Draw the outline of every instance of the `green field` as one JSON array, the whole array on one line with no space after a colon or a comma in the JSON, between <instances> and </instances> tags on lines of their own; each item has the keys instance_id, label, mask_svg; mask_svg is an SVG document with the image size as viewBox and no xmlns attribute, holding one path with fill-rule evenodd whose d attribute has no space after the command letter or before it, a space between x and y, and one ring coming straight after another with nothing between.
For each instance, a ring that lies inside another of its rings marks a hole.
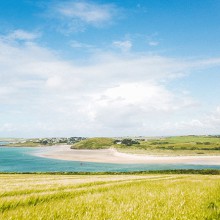
<instances>
[{"instance_id":1,"label":"green field","mask_svg":"<svg viewBox=\"0 0 220 220\"><path fill-rule=\"evenodd\" d=\"M135 144L131 146L127 146L122 144L114 144L114 139L110 138L92 138L84 140L74 144L72 148L77 149L99 149L103 148L104 149L112 147L117 149L122 152L129 153L141 154L156 155L211 155L220 155L220 136L177 136L175 137L166 137L160 138L148 139L144 141L139 141L140 144Z\"/></svg>"},{"instance_id":2,"label":"green field","mask_svg":"<svg viewBox=\"0 0 220 220\"><path fill-rule=\"evenodd\" d=\"M130 219L151 220L178 220L192 220L196 219L201 220L209 220L220 219L220 176L204 175L160 174L142 175L54 175L22 174L0 174L0 220L7 220L11 219L22 220L30 219L37 220L67 219L80 220L105 220L109 219L125 220Z\"/></svg>"}]
</instances>

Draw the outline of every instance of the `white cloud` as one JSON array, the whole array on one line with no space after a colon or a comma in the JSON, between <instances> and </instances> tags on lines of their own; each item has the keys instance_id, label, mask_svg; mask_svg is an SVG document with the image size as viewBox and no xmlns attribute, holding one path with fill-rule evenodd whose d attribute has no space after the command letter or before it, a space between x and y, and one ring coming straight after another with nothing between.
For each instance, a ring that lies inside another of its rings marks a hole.
<instances>
[{"instance_id":1,"label":"white cloud","mask_svg":"<svg viewBox=\"0 0 220 220\"><path fill-rule=\"evenodd\" d=\"M94 128L103 128L108 129L108 132L112 135L120 134L121 130L127 134L134 134L138 135L138 130L142 134L146 131L156 118L162 115L173 114L178 110L182 110L185 108L191 108L196 103L189 97L179 95L181 94L175 95L172 93L162 85L151 81L141 81L143 82L129 83L123 83L107 89L102 93L98 93L90 96L90 98L84 110L89 117ZM162 124L154 124L156 128Z\"/></svg>"},{"instance_id":2,"label":"white cloud","mask_svg":"<svg viewBox=\"0 0 220 220\"><path fill-rule=\"evenodd\" d=\"M89 44L87 44L77 41L71 41L70 44L71 47L76 48L83 48L90 49L94 48L94 46Z\"/></svg>"},{"instance_id":3,"label":"white cloud","mask_svg":"<svg viewBox=\"0 0 220 220\"><path fill-rule=\"evenodd\" d=\"M143 110L147 112L150 111L158 111L175 110L180 104L180 102L182 106L182 101L173 105L174 101L174 95L166 89L162 85L156 84L152 82L144 81L146 82L126 83L110 88L106 89L97 100L99 104L104 107L108 107L112 105L121 106L138 106L138 108Z\"/></svg>"},{"instance_id":4,"label":"white cloud","mask_svg":"<svg viewBox=\"0 0 220 220\"><path fill-rule=\"evenodd\" d=\"M204 124L208 125L213 128L218 128L216 129L219 133L220 125L220 106L218 106L215 111L210 114L207 116L206 116L204 120Z\"/></svg>"},{"instance_id":5,"label":"white cloud","mask_svg":"<svg viewBox=\"0 0 220 220\"><path fill-rule=\"evenodd\" d=\"M74 17L78 18L88 23L94 23L105 22L111 19L112 15L111 16L112 5L111 7L108 5L100 5L92 3L80 2L70 2L72 3L62 4L58 9L58 11L63 15L71 18Z\"/></svg>"},{"instance_id":6,"label":"white cloud","mask_svg":"<svg viewBox=\"0 0 220 220\"><path fill-rule=\"evenodd\" d=\"M9 34L6 38L12 40L23 40L27 41L26 40L30 41L34 40L39 37L39 33L35 33L29 32L19 29L17 30L16 30Z\"/></svg>"},{"instance_id":7,"label":"white cloud","mask_svg":"<svg viewBox=\"0 0 220 220\"><path fill-rule=\"evenodd\" d=\"M174 122L170 122L166 123L160 128L161 132L165 132L172 133L175 135L182 134L196 134L194 135L201 134L207 135L212 134L219 134L220 126L220 107L218 107L213 111L202 115L198 115L197 117L191 117L190 119L186 120L182 120Z\"/></svg>"},{"instance_id":8,"label":"white cloud","mask_svg":"<svg viewBox=\"0 0 220 220\"><path fill-rule=\"evenodd\" d=\"M34 43L21 42L17 45L0 37L0 124L4 129L0 131L2 135L22 134L34 135L108 135L145 134L151 129L159 130L165 122L170 120L178 111L182 115L186 109L194 108L196 104L188 92L172 92L166 84L174 78L181 77L195 69L205 68L216 65L220 65L220 59L198 60L183 60L166 57L132 53L119 54L113 53L95 52L87 61L82 64L61 59L56 52ZM218 121L219 109L212 121ZM194 125L199 122L193 121Z\"/></svg>"},{"instance_id":9,"label":"white cloud","mask_svg":"<svg viewBox=\"0 0 220 220\"><path fill-rule=\"evenodd\" d=\"M115 5L111 4L100 4L92 2L86 1L68 1L64 2L59 2L51 5L50 3L49 8L49 16L56 19L61 23L56 25L60 26L57 29L63 32L69 33L83 31L86 25L89 25L97 27L101 27L106 26L106 25L111 23L118 12L118 10Z\"/></svg>"},{"instance_id":10,"label":"white cloud","mask_svg":"<svg viewBox=\"0 0 220 220\"><path fill-rule=\"evenodd\" d=\"M56 88L62 86L63 83L61 78L57 76L53 76L49 78L48 78L46 82L46 86L50 87L51 88L55 87Z\"/></svg>"},{"instance_id":11,"label":"white cloud","mask_svg":"<svg viewBox=\"0 0 220 220\"><path fill-rule=\"evenodd\" d=\"M113 42L113 46L114 46L125 52L129 51L132 47L132 42L128 40L124 41L115 41Z\"/></svg>"},{"instance_id":12,"label":"white cloud","mask_svg":"<svg viewBox=\"0 0 220 220\"><path fill-rule=\"evenodd\" d=\"M147 43L151 46L158 46L159 44L159 42L157 41L150 41Z\"/></svg>"}]
</instances>

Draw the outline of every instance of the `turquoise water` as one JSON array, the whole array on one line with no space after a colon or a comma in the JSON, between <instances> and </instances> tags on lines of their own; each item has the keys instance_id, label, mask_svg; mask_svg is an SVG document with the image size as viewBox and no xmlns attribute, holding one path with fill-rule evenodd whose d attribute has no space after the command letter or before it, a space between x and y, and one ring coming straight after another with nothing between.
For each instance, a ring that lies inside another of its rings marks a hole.
<instances>
[{"instance_id":1,"label":"turquoise water","mask_svg":"<svg viewBox=\"0 0 220 220\"><path fill-rule=\"evenodd\" d=\"M0 146L3 146L9 142L0 141Z\"/></svg>"},{"instance_id":2,"label":"turquoise water","mask_svg":"<svg viewBox=\"0 0 220 220\"><path fill-rule=\"evenodd\" d=\"M177 169L220 169L220 166L202 165L196 165L176 164L178 165L168 164L164 165L158 164L118 164L98 163L74 161L67 161L52 159L43 158L31 155L37 148L23 148L9 147L11 148L0 146L0 172L54 172L59 171L66 172L70 171L74 172L87 171L91 172L112 171L117 171L121 172L130 171L156 170Z\"/></svg>"}]
</instances>

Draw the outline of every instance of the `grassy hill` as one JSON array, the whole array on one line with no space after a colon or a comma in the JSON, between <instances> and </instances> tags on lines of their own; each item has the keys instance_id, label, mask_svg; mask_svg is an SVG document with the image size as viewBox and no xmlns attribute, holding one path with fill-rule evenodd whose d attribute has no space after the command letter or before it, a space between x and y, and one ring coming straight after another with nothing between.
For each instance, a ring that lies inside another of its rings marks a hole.
<instances>
[{"instance_id":1,"label":"grassy hill","mask_svg":"<svg viewBox=\"0 0 220 220\"><path fill-rule=\"evenodd\" d=\"M0 220L6 220L11 219L22 220L26 219L31 220L50 220L63 219L68 220L72 219L77 220L102 220L106 219L117 220L137 220L153 220L158 219L162 220L181 219L187 220L204 219L208 220L219 219L220 215L220 187L219 189L220 176L200 175L164 175L160 174L148 175L51 175L40 175L34 174L24 175L0 174Z\"/></svg>"},{"instance_id":2,"label":"grassy hill","mask_svg":"<svg viewBox=\"0 0 220 220\"><path fill-rule=\"evenodd\" d=\"M71 148L74 149L104 149L109 148L114 145L114 139L110 138L88 138L90 139L83 140L79 142L74 144Z\"/></svg>"}]
</instances>

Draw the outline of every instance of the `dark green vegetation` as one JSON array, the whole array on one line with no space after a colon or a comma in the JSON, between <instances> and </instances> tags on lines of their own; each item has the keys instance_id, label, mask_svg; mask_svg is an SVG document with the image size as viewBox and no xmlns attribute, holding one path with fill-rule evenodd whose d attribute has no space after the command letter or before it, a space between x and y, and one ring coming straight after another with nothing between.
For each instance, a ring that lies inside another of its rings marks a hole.
<instances>
[{"instance_id":1,"label":"dark green vegetation","mask_svg":"<svg viewBox=\"0 0 220 220\"><path fill-rule=\"evenodd\" d=\"M126 139L118 140L114 140L114 144L121 144L127 146L131 146L136 144L140 144L140 142L136 140L134 140L130 138L124 138Z\"/></svg>"},{"instance_id":2,"label":"dark green vegetation","mask_svg":"<svg viewBox=\"0 0 220 220\"><path fill-rule=\"evenodd\" d=\"M112 148L110 147L116 148L120 151L130 153L150 154L157 155L202 155L206 154L211 155L220 155L220 136L179 136L177 137L168 137L153 139L144 140L142 139L126 139L116 140L112 138L90 138L79 142L73 145L72 148L77 149L101 149Z\"/></svg>"},{"instance_id":3,"label":"dark green vegetation","mask_svg":"<svg viewBox=\"0 0 220 220\"><path fill-rule=\"evenodd\" d=\"M220 170L214 169L203 169L199 170L191 169L178 169L176 170L150 170L142 171L116 172L111 171L107 172L20 172L0 172L0 174L26 174L33 175L31 174L43 175L47 174L54 175L131 175L150 174L190 174L209 175L220 175Z\"/></svg>"},{"instance_id":4,"label":"dark green vegetation","mask_svg":"<svg viewBox=\"0 0 220 220\"><path fill-rule=\"evenodd\" d=\"M15 175L9 174L0 174L0 219L5 220L11 219L15 220L50 220L63 219L67 220L71 219L78 220L102 220L106 219L115 220L140 220L154 220L158 219L163 220L179 219L192 220L207 220L220 219L220 176L200 175L175 175L173 174L135 175L53 175L19 174Z\"/></svg>"}]
</instances>

